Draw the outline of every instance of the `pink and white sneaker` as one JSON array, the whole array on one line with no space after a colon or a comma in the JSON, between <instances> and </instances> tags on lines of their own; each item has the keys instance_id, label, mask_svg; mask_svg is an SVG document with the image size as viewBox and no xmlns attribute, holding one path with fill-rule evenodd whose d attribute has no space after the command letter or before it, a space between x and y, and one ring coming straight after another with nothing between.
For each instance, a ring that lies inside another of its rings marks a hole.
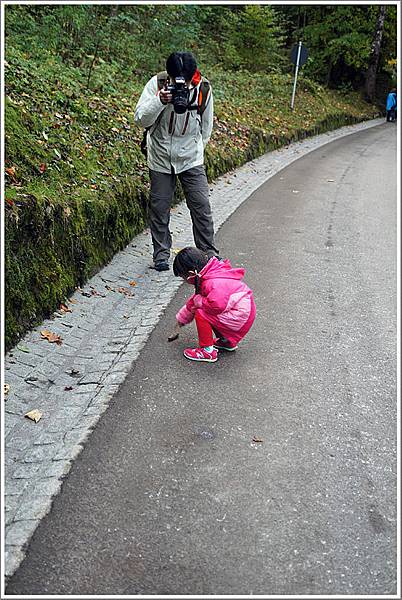
<instances>
[{"instance_id":1,"label":"pink and white sneaker","mask_svg":"<svg viewBox=\"0 0 402 600\"><path fill-rule=\"evenodd\" d=\"M183 353L186 358L190 360L202 362L216 362L218 359L218 351L215 349L212 350L212 352L208 352L203 348L186 348Z\"/></svg>"}]
</instances>

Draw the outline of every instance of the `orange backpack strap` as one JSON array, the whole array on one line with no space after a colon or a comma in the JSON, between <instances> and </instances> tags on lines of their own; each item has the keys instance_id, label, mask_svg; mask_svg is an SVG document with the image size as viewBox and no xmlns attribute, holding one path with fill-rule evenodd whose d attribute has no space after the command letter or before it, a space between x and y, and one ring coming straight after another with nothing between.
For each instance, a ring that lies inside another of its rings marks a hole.
<instances>
[{"instance_id":1,"label":"orange backpack strap","mask_svg":"<svg viewBox=\"0 0 402 600\"><path fill-rule=\"evenodd\" d=\"M198 97L198 106L197 110L198 114L202 115L205 110L206 106L209 96L211 88L210 83L206 78L202 77Z\"/></svg>"}]
</instances>

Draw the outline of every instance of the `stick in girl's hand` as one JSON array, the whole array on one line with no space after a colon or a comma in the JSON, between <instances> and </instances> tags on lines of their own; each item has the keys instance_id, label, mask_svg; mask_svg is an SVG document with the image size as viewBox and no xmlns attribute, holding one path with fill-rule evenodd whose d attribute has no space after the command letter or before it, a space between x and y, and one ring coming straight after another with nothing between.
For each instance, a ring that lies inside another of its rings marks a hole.
<instances>
[{"instance_id":1,"label":"stick in girl's hand","mask_svg":"<svg viewBox=\"0 0 402 600\"><path fill-rule=\"evenodd\" d=\"M182 326L178 321L176 321L175 328L172 334L168 336L168 342L170 342L176 340L179 336L179 331Z\"/></svg>"}]
</instances>

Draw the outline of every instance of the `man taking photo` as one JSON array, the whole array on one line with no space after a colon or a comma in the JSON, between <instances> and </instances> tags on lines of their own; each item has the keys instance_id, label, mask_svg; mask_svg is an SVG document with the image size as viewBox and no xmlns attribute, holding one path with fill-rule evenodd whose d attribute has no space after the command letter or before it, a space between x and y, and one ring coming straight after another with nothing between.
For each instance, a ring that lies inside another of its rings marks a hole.
<instances>
[{"instance_id":1,"label":"man taking photo","mask_svg":"<svg viewBox=\"0 0 402 600\"><path fill-rule=\"evenodd\" d=\"M150 200L150 227L153 245L153 267L158 271L168 270L171 244L171 236L169 228L170 209L178 177L181 182L192 220L194 241L196 246L210 258L219 254L214 241L214 229L209 198L209 190L204 165L204 149L211 135L213 124L213 101L212 92L208 82L202 78L193 55L188 52L173 52L166 61L166 71L152 77L146 85L137 104L135 112L135 121L147 130L146 137L147 158L151 181Z\"/></svg>"}]
</instances>

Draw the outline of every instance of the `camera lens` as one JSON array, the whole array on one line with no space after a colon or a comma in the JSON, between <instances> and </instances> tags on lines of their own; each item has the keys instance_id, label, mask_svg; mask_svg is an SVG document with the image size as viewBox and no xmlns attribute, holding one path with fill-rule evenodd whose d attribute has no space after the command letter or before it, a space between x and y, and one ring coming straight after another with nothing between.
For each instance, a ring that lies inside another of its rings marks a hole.
<instances>
[{"instance_id":1,"label":"camera lens","mask_svg":"<svg viewBox=\"0 0 402 600\"><path fill-rule=\"evenodd\" d=\"M189 91L186 87L185 89L176 90L173 99L173 103L174 111L178 114L183 114L187 110L189 98Z\"/></svg>"}]
</instances>

